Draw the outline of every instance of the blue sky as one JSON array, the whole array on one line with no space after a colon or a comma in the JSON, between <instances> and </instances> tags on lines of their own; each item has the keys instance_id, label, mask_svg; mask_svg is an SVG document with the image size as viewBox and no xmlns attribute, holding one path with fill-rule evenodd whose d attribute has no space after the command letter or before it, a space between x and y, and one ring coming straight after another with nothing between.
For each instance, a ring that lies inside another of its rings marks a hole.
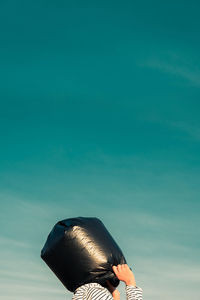
<instances>
[{"instance_id":1,"label":"blue sky","mask_svg":"<svg viewBox=\"0 0 200 300\"><path fill-rule=\"evenodd\" d=\"M0 81L0 124L1 136L0 159L0 226L1 230L0 265L0 300L32 300L71 299L71 295L40 258L40 251L50 230L58 220L79 216L95 216L101 219L121 247L129 264L135 272L137 284L144 289L144 299L152 300L161 299L199 299L199 251L200 139L200 64L199 57L200 47L199 34L200 26L198 1L118 1L11 1L1 1L0 8ZM124 299L123 285L119 287Z\"/></svg>"}]
</instances>

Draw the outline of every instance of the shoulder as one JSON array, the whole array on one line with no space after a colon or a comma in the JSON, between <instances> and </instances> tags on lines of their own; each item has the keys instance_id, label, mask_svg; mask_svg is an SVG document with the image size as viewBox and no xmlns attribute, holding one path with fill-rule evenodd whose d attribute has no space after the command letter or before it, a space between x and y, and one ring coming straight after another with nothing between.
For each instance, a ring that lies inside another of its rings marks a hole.
<instances>
[{"instance_id":1,"label":"shoulder","mask_svg":"<svg viewBox=\"0 0 200 300\"><path fill-rule=\"evenodd\" d=\"M78 300L82 299L89 300L113 300L113 299L109 291L105 288L100 285L101 284L95 283L89 283L84 285L83 285L76 290L74 295L73 300Z\"/></svg>"}]
</instances>

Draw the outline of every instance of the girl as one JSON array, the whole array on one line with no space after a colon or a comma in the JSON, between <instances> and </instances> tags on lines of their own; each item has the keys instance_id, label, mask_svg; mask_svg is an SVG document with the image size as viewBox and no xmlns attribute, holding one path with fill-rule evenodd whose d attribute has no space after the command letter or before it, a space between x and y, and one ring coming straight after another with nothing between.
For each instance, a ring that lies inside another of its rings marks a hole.
<instances>
[{"instance_id":1,"label":"girl","mask_svg":"<svg viewBox=\"0 0 200 300\"><path fill-rule=\"evenodd\" d=\"M76 289L73 296L72 300L120 300L120 294L118 290L114 287L107 281L108 288L106 288L102 286L98 283L91 283L85 284ZM134 275L130 268L129 268L127 264L121 264L123 265L113 266L113 270L115 274L119 280L124 282L125 284L127 300L142 300L142 290L141 288L136 286L136 283Z\"/></svg>"}]
</instances>

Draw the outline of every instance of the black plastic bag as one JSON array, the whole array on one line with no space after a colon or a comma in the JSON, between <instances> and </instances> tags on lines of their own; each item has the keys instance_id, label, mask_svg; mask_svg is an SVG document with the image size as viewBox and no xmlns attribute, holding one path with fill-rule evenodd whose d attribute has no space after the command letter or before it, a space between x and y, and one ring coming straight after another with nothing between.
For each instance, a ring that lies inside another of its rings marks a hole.
<instances>
[{"instance_id":1,"label":"black plastic bag","mask_svg":"<svg viewBox=\"0 0 200 300\"><path fill-rule=\"evenodd\" d=\"M126 261L121 250L103 224L99 219L95 218L77 217L79 218L71 218L60 221L53 227L41 252L41 257L69 291L73 292L80 286L87 283L94 282L98 283L105 287L106 285L106 280L109 280L112 285L116 287L119 283L118 279L115 275L112 269L112 265L125 264Z\"/></svg>"}]
</instances>

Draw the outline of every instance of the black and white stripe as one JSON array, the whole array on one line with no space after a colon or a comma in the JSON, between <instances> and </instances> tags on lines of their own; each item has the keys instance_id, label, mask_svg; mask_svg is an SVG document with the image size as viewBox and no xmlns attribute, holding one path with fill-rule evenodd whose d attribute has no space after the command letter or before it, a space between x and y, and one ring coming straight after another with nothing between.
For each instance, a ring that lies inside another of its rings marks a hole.
<instances>
[{"instance_id":1,"label":"black and white stripe","mask_svg":"<svg viewBox=\"0 0 200 300\"><path fill-rule=\"evenodd\" d=\"M143 292L141 288L139 287L130 286L126 286L126 292L127 300L142 300L142 292Z\"/></svg>"},{"instance_id":2,"label":"black and white stripe","mask_svg":"<svg viewBox=\"0 0 200 300\"><path fill-rule=\"evenodd\" d=\"M111 294L108 290L97 283L89 283L84 285L83 285L76 289L76 291L74 293L72 300L113 300L113 298ZM139 287L130 286L126 286L126 292L127 300L142 300L142 289Z\"/></svg>"}]
</instances>

